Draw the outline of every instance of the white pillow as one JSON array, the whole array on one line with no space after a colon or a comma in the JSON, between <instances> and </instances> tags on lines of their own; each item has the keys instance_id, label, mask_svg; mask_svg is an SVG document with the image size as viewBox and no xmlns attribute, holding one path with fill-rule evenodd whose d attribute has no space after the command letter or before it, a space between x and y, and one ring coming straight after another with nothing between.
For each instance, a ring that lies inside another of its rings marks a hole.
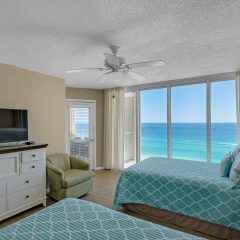
<instances>
[{"instance_id":1,"label":"white pillow","mask_svg":"<svg viewBox=\"0 0 240 240\"><path fill-rule=\"evenodd\" d=\"M232 154L233 159L237 158L236 157L240 151L240 144L238 145L233 149Z\"/></svg>"},{"instance_id":2,"label":"white pillow","mask_svg":"<svg viewBox=\"0 0 240 240\"><path fill-rule=\"evenodd\" d=\"M238 153L234 160L234 161L231 168L230 173L229 175L231 180L235 183L235 187L238 188L240 188L240 153Z\"/></svg>"}]
</instances>

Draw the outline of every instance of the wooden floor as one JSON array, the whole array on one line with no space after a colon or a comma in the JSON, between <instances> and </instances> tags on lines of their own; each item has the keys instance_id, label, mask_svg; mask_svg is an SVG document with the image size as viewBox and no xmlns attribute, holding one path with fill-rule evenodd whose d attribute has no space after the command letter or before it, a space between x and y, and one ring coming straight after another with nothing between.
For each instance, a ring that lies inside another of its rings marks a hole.
<instances>
[{"instance_id":1,"label":"wooden floor","mask_svg":"<svg viewBox=\"0 0 240 240\"><path fill-rule=\"evenodd\" d=\"M121 172L120 171L106 170L100 170L95 172L95 177L94 181L93 192L81 198L86 200L100 204L109 208L113 208L113 200L116 186ZM186 232L195 235L204 237L210 239L215 240L219 239L209 237L192 231L187 230L183 228L170 224L156 220L137 214L130 212L126 212L133 216L153 222L170 228ZM0 223L0 229L22 219L42 209L42 206L38 206L17 215L1 222ZM47 201L47 206L51 205L51 204L55 203L53 200L48 198Z\"/></svg>"}]
</instances>

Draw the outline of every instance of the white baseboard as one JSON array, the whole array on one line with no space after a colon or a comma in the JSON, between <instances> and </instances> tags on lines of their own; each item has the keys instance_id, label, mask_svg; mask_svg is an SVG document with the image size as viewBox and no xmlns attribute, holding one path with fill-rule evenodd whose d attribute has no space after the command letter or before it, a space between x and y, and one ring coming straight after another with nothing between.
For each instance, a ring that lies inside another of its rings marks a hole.
<instances>
[{"instance_id":1,"label":"white baseboard","mask_svg":"<svg viewBox=\"0 0 240 240\"><path fill-rule=\"evenodd\" d=\"M101 167L96 167L95 171L96 170L103 170L105 168Z\"/></svg>"}]
</instances>

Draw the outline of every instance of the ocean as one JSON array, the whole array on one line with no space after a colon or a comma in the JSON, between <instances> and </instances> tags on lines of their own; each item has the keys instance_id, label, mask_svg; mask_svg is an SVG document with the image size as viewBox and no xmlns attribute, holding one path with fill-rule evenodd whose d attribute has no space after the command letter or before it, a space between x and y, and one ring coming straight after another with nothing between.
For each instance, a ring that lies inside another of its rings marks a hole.
<instances>
[{"instance_id":1,"label":"ocean","mask_svg":"<svg viewBox=\"0 0 240 240\"><path fill-rule=\"evenodd\" d=\"M202 123L172 123L172 158L206 161L206 124ZM167 157L167 123L141 123L141 156L142 160L149 157L154 156L158 156ZM237 127L236 123L212 123L211 142L211 161L216 162L220 162L223 157L237 145Z\"/></svg>"},{"instance_id":2,"label":"ocean","mask_svg":"<svg viewBox=\"0 0 240 240\"><path fill-rule=\"evenodd\" d=\"M204 161L206 161L206 124L202 123L172 123L172 157L175 158ZM152 156L156 156L167 157L167 123L141 123L141 156L142 160ZM236 123L212 123L211 144L211 161L216 162L220 162L223 157L237 145L237 127ZM88 124L82 124L75 124L76 132L75 137L88 138L89 134L88 128Z\"/></svg>"}]
</instances>

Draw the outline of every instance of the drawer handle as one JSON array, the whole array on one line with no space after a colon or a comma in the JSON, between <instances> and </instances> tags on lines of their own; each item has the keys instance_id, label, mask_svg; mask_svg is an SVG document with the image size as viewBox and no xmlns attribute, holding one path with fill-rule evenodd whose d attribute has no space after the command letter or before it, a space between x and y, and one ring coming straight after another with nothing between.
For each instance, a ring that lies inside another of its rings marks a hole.
<instances>
[{"instance_id":1,"label":"drawer handle","mask_svg":"<svg viewBox=\"0 0 240 240\"><path fill-rule=\"evenodd\" d=\"M29 198L29 194L28 196L27 194L25 198L28 199Z\"/></svg>"},{"instance_id":2,"label":"drawer handle","mask_svg":"<svg viewBox=\"0 0 240 240\"><path fill-rule=\"evenodd\" d=\"M26 180L25 183L29 183L29 180Z\"/></svg>"},{"instance_id":3,"label":"drawer handle","mask_svg":"<svg viewBox=\"0 0 240 240\"><path fill-rule=\"evenodd\" d=\"M33 153L32 157L36 157L35 153L34 155Z\"/></svg>"},{"instance_id":4,"label":"drawer handle","mask_svg":"<svg viewBox=\"0 0 240 240\"><path fill-rule=\"evenodd\" d=\"M33 164L32 168L34 169L35 167Z\"/></svg>"}]
</instances>

